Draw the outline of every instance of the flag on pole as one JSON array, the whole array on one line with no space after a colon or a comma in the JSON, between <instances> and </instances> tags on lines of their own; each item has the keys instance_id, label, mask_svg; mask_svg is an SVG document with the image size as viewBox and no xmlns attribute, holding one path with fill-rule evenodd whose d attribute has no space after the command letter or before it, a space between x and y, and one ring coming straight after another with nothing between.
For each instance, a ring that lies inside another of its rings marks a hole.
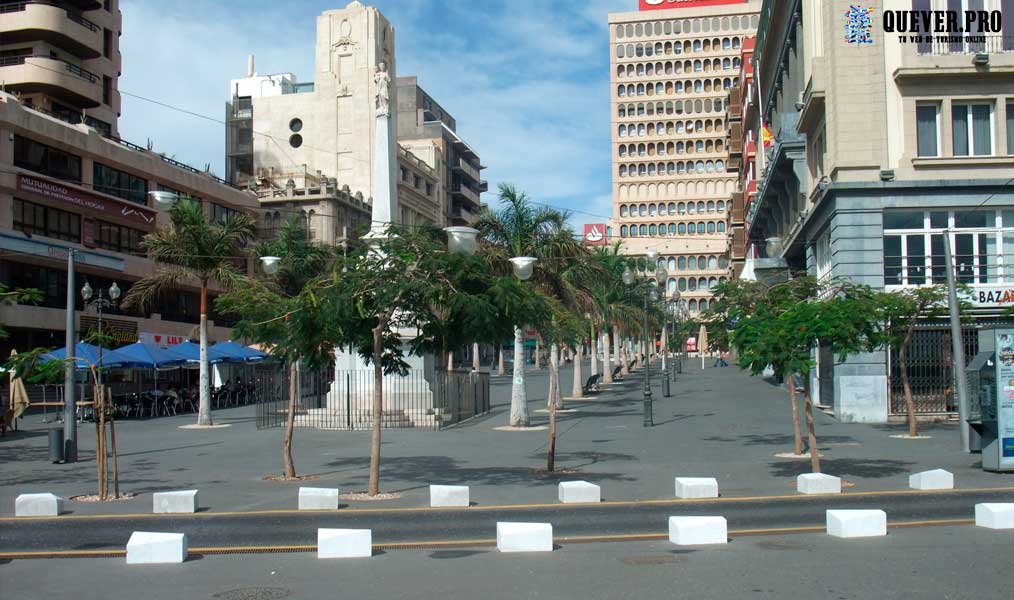
<instances>
[{"instance_id":1,"label":"flag on pole","mask_svg":"<svg viewBox=\"0 0 1014 600\"><path fill-rule=\"evenodd\" d=\"M762 143L764 148L766 148L772 144L773 140L773 136L771 132L766 123L762 123Z\"/></svg>"}]
</instances>

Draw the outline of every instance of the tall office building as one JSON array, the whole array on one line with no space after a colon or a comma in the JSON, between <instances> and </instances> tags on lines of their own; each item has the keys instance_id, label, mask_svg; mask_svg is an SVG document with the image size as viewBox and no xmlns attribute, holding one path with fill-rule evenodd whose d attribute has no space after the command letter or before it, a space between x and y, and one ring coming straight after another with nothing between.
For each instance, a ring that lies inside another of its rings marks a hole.
<instances>
[{"instance_id":1,"label":"tall office building","mask_svg":"<svg viewBox=\"0 0 1014 600\"><path fill-rule=\"evenodd\" d=\"M649 273L661 267L667 271L666 292L679 291L691 313L707 310L712 297L710 289L731 276L729 215L731 194L736 189L738 174L730 167L726 131L728 124L727 92L739 81L742 42L757 30L759 1L709 0L664 1L641 0L640 12L609 14L613 198L612 236L619 236L624 254L640 255L652 247L659 252L658 265L650 265Z\"/></svg>"},{"instance_id":2,"label":"tall office building","mask_svg":"<svg viewBox=\"0 0 1014 600\"><path fill-rule=\"evenodd\" d=\"M117 0L66 0L57 2L0 2L0 62L4 91L18 95L23 104L54 115L62 120L74 123L84 122L106 135L117 135L117 122L120 112L120 99L117 86L121 65L119 42L122 20Z\"/></svg>"}]
</instances>

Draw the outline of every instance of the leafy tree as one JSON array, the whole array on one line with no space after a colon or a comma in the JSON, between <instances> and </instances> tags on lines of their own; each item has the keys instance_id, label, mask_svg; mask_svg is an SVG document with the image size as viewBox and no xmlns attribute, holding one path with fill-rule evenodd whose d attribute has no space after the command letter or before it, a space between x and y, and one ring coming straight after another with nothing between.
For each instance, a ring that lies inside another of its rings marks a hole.
<instances>
[{"instance_id":1,"label":"leafy tree","mask_svg":"<svg viewBox=\"0 0 1014 600\"><path fill-rule=\"evenodd\" d=\"M945 286L935 285L931 286L907 288L878 294L877 302L883 327L879 341L887 348L898 351L898 360L907 412L910 436L914 437L918 436L918 425L911 388L907 362L909 348L917 325L921 320L937 318L947 313L947 290Z\"/></svg>"},{"instance_id":2,"label":"leafy tree","mask_svg":"<svg viewBox=\"0 0 1014 600\"><path fill-rule=\"evenodd\" d=\"M32 288L16 288L12 290L0 283L0 304L5 305L9 305L41 302L44 298L43 291ZM0 323L0 339L6 338L9 335Z\"/></svg>"},{"instance_id":3,"label":"leafy tree","mask_svg":"<svg viewBox=\"0 0 1014 600\"><path fill-rule=\"evenodd\" d=\"M233 215L221 221L210 220L200 202L189 199L180 199L170 211L170 221L165 227L145 236L143 244L150 258L159 264L159 271L134 284L124 300L124 308L139 307L146 310L164 295L176 290L187 280L196 280L200 290L200 380L198 425L212 425L209 369L207 320L209 283L216 283L227 290L244 278L236 259L245 254L245 246L254 234L254 219L246 214Z\"/></svg>"},{"instance_id":4,"label":"leafy tree","mask_svg":"<svg viewBox=\"0 0 1014 600\"><path fill-rule=\"evenodd\" d=\"M216 306L220 312L236 314L242 318L234 327L234 335L256 342L287 366L289 373L289 392L285 434L283 438L283 460L286 478L291 479L297 476L292 454L294 427L298 401L298 376L300 363L311 369L321 368L333 360L334 346L320 320L324 315L312 309L313 298L305 294L308 283L324 272L333 257L332 249L310 240L300 218L294 217L283 225L275 239L258 245L259 256L279 257L277 274L244 282L217 299Z\"/></svg>"}]
</instances>

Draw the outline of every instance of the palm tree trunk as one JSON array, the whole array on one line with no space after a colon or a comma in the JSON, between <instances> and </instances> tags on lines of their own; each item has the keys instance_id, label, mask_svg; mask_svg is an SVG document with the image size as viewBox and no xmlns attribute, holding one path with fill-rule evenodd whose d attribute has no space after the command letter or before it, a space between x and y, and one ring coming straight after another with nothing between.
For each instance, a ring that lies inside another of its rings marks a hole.
<instances>
[{"instance_id":1,"label":"palm tree trunk","mask_svg":"<svg viewBox=\"0 0 1014 600\"><path fill-rule=\"evenodd\" d=\"M449 372L454 370L454 362L453 351L447 352L447 371Z\"/></svg>"},{"instance_id":2,"label":"palm tree trunk","mask_svg":"<svg viewBox=\"0 0 1014 600\"><path fill-rule=\"evenodd\" d=\"M814 473L820 473L821 471L819 451L817 445L817 441L815 433L813 415L812 402L809 385L804 385L804 402L806 422L807 426L808 442L811 464L811 471Z\"/></svg>"},{"instance_id":3,"label":"palm tree trunk","mask_svg":"<svg viewBox=\"0 0 1014 600\"><path fill-rule=\"evenodd\" d=\"M909 424L909 435L913 437L918 436L918 426L916 416L916 409L911 390L909 376L906 362L907 360L907 351L915 328L910 327L899 349L899 363Z\"/></svg>"},{"instance_id":4,"label":"palm tree trunk","mask_svg":"<svg viewBox=\"0 0 1014 600\"><path fill-rule=\"evenodd\" d=\"M598 368L597 356L598 344L598 340L595 334L595 326L593 322L591 328L590 349L590 375L596 375L599 373Z\"/></svg>"},{"instance_id":5,"label":"palm tree trunk","mask_svg":"<svg viewBox=\"0 0 1014 600\"><path fill-rule=\"evenodd\" d=\"M612 328L612 339L614 350L613 355L617 365L622 367L623 365L621 358L622 346L622 342L618 327L614 325Z\"/></svg>"},{"instance_id":6,"label":"palm tree trunk","mask_svg":"<svg viewBox=\"0 0 1014 600\"><path fill-rule=\"evenodd\" d=\"M549 417L549 439L547 451L547 471L553 472L555 468L555 452L557 428L556 417L558 406L560 401L559 386L559 358L557 345L555 343L551 345L550 354L550 380Z\"/></svg>"},{"instance_id":7,"label":"palm tree trunk","mask_svg":"<svg viewBox=\"0 0 1014 600\"><path fill-rule=\"evenodd\" d=\"M481 367L479 355L479 344L473 341L472 348L472 366L473 370L478 371Z\"/></svg>"},{"instance_id":8,"label":"palm tree trunk","mask_svg":"<svg viewBox=\"0 0 1014 600\"><path fill-rule=\"evenodd\" d=\"M582 350L582 343L576 343L573 349L573 354L574 358L573 362L574 366L573 376L572 397L578 399L583 398L582 369L581 370Z\"/></svg>"},{"instance_id":9,"label":"palm tree trunk","mask_svg":"<svg viewBox=\"0 0 1014 600\"><path fill-rule=\"evenodd\" d=\"M541 370L541 338L537 335L536 340L534 359L534 370Z\"/></svg>"},{"instance_id":10,"label":"palm tree trunk","mask_svg":"<svg viewBox=\"0 0 1014 600\"><path fill-rule=\"evenodd\" d=\"M298 371L297 364L295 361L290 364L289 371L289 394L288 409L286 421L286 427L283 442L283 457L285 473L285 477L288 479L296 478L296 473L292 453L292 445L295 415L297 403L298 387Z\"/></svg>"},{"instance_id":11,"label":"palm tree trunk","mask_svg":"<svg viewBox=\"0 0 1014 600\"><path fill-rule=\"evenodd\" d=\"M383 409L382 399L383 395L382 344L382 335L387 322L383 318L373 330L373 354L374 380L372 404L372 424L370 459L368 496L376 496L379 492L379 477L381 441L381 429Z\"/></svg>"},{"instance_id":12,"label":"palm tree trunk","mask_svg":"<svg viewBox=\"0 0 1014 600\"><path fill-rule=\"evenodd\" d=\"M607 327L603 332L603 382L607 384L613 383L612 370L612 363L610 351L610 337L608 329Z\"/></svg>"},{"instance_id":13,"label":"palm tree trunk","mask_svg":"<svg viewBox=\"0 0 1014 600\"><path fill-rule=\"evenodd\" d=\"M209 426L213 424L211 414L211 396L208 357L208 340L207 317L208 306L207 297L207 287L206 282L202 282L200 293L200 319L199 332L200 344L199 367L199 400L198 425Z\"/></svg>"},{"instance_id":14,"label":"palm tree trunk","mask_svg":"<svg viewBox=\"0 0 1014 600\"><path fill-rule=\"evenodd\" d=\"M629 365L629 358L627 350L627 340L622 340L620 347L621 375L626 376L630 374Z\"/></svg>"},{"instance_id":15,"label":"palm tree trunk","mask_svg":"<svg viewBox=\"0 0 1014 600\"><path fill-rule=\"evenodd\" d=\"M794 454L798 455L802 455L802 442L800 425L794 380L792 374L789 374L786 379L786 384L788 388L792 410L792 414L794 438Z\"/></svg>"},{"instance_id":16,"label":"palm tree trunk","mask_svg":"<svg viewBox=\"0 0 1014 600\"><path fill-rule=\"evenodd\" d=\"M503 349L503 345L504 344L500 343L497 351L498 357L498 375L502 377L505 373L505 366Z\"/></svg>"},{"instance_id":17,"label":"palm tree trunk","mask_svg":"<svg viewBox=\"0 0 1014 600\"><path fill-rule=\"evenodd\" d=\"M513 427L528 427L530 422L529 418L525 385L524 360L524 338L522 329L515 326L514 361L510 418L509 425Z\"/></svg>"}]
</instances>

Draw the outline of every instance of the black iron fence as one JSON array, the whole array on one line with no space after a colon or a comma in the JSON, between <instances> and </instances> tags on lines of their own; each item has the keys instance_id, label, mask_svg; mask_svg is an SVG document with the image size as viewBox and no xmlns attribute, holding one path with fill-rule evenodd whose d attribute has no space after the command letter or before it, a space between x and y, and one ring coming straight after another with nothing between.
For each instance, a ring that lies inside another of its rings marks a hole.
<instances>
[{"instance_id":1,"label":"black iron fence","mask_svg":"<svg viewBox=\"0 0 1014 600\"><path fill-rule=\"evenodd\" d=\"M956 412L957 408L954 385L951 332L945 325L917 329L909 346L907 365L910 384L917 413L935 413ZM890 379L890 414L903 414L907 413L901 376L900 362L897 350L892 349L890 353L889 371ZM963 328L962 335L966 360L970 360L978 353L978 331L973 328Z\"/></svg>"},{"instance_id":2,"label":"black iron fence","mask_svg":"<svg viewBox=\"0 0 1014 600\"><path fill-rule=\"evenodd\" d=\"M413 428L436 429L487 413L490 409L490 387L489 374L485 372L412 370L404 376L388 375L383 379L381 425L386 428ZM299 371L297 380L298 396L294 419L294 427L336 430L359 430L372 428L373 421L374 374L372 370L328 370L318 371ZM288 415L289 371L279 368L258 373L259 387L265 392L258 399L256 410L256 425L260 429L284 426Z\"/></svg>"}]
</instances>

